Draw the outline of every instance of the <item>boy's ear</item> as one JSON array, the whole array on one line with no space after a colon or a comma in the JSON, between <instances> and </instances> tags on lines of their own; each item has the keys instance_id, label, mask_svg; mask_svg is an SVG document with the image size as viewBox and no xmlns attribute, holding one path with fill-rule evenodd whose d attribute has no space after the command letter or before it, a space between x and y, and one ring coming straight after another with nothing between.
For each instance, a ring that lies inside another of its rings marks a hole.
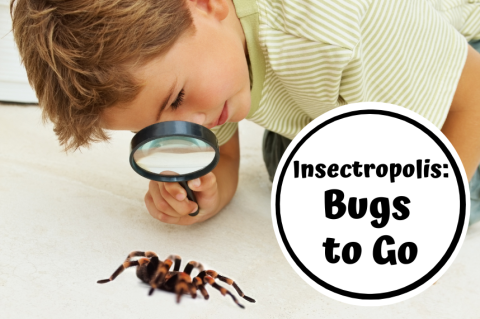
<instances>
[{"instance_id":1,"label":"boy's ear","mask_svg":"<svg viewBox=\"0 0 480 319\"><path fill-rule=\"evenodd\" d=\"M205 14L213 17L221 21L227 17L230 9L228 3L228 2L232 0L187 0L189 5L191 9L197 9L201 11Z\"/></svg>"}]
</instances>

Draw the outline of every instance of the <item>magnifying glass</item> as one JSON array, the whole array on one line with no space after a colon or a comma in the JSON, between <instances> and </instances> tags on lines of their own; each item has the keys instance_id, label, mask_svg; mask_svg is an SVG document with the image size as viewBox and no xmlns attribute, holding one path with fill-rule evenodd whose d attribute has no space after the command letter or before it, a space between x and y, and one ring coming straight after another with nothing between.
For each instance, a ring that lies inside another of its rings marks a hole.
<instances>
[{"instance_id":1,"label":"magnifying glass","mask_svg":"<svg viewBox=\"0 0 480 319\"><path fill-rule=\"evenodd\" d=\"M205 127L194 123L181 121L169 121L154 124L139 131L132 139L131 144L130 163L133 169L140 175L151 180L165 182L178 182L186 190L188 199L198 203L193 192L188 186L187 181L203 176L215 168L219 160L219 151L217 139L214 133ZM195 216L199 213L199 205L197 211L188 215Z\"/></svg>"}]
</instances>

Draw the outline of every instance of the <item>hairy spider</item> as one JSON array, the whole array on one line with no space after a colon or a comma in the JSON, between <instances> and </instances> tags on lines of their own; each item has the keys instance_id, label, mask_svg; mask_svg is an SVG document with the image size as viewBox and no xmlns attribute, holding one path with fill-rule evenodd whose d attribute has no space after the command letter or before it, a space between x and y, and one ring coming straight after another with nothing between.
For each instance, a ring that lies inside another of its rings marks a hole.
<instances>
[{"instance_id":1,"label":"hairy spider","mask_svg":"<svg viewBox=\"0 0 480 319\"><path fill-rule=\"evenodd\" d=\"M127 257L125 261L112 275L109 279L100 280L96 282L102 284L112 281L127 268L137 266L136 273L138 278L151 286L149 295L152 295L155 289L176 293L177 297L177 303L179 303L180 299L183 294L190 294L192 298L196 298L198 288L206 300L209 296L204 285L208 284L220 291L223 296L230 295L235 303L242 308L245 308L237 300L234 295L225 288L219 285L214 281L217 279L233 286L239 295L249 302L255 302L255 300L245 295L238 286L232 279L219 275L216 271L210 270L205 271L200 263L191 260L185 267L184 271L180 273L181 258L176 255L171 255L162 262L156 253L149 251L144 252L140 251L133 251ZM198 269L199 273L192 281L190 274L194 268ZM174 262L174 271L168 271ZM132 261L133 257L146 257Z\"/></svg>"}]
</instances>

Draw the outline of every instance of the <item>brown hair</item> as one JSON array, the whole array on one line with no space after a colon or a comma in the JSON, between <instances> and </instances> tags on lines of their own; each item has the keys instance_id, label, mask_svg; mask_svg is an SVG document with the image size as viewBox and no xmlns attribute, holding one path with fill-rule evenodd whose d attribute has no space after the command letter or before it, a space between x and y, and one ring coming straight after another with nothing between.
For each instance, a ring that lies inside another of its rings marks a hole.
<instances>
[{"instance_id":1,"label":"brown hair","mask_svg":"<svg viewBox=\"0 0 480 319\"><path fill-rule=\"evenodd\" d=\"M54 130L60 142L66 150L75 149L95 141L108 140L108 136L102 128L100 116L103 110L108 107L133 100L143 86L127 71L127 63L137 63L142 64L167 51L180 36L187 30L195 31L190 12L184 0L12 0L10 6L13 23L13 33L30 82L36 93L43 110L42 114L44 122L48 119L54 123Z\"/></svg>"}]
</instances>

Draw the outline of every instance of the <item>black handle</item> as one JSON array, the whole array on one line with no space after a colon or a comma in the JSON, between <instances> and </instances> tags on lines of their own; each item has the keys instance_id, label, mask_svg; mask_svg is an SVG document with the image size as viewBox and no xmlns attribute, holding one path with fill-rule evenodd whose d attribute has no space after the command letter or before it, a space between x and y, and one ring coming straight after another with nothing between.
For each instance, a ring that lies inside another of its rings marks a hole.
<instances>
[{"instance_id":1,"label":"black handle","mask_svg":"<svg viewBox=\"0 0 480 319\"><path fill-rule=\"evenodd\" d=\"M193 191L189 188L187 181L180 181L179 184L185 189L187 194L187 198L191 201L195 201L193 202L197 203L197 211L193 213L189 214L189 216L194 216L198 215L200 208L197 201Z\"/></svg>"}]
</instances>

